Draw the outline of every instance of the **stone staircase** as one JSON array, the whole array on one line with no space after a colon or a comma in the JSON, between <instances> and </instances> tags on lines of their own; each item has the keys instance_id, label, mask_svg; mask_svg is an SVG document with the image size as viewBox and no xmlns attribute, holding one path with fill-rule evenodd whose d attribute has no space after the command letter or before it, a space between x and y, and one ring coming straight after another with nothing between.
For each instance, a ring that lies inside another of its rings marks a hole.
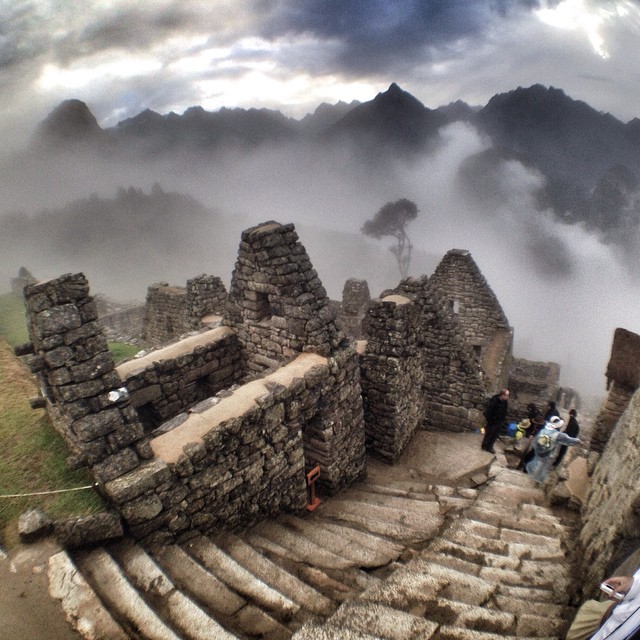
<instances>
[{"instance_id":1,"label":"stone staircase","mask_svg":"<svg viewBox=\"0 0 640 640\"><path fill-rule=\"evenodd\" d=\"M525 474L493 464L491 480L481 489L433 485L417 480L387 480L383 471L369 474L368 480L326 501L304 517L284 516L239 533L207 537L198 534L169 547L145 548L130 540L90 550L62 551L49 559L50 594L61 602L70 624L87 640L252 638L310 640L337 638L440 639L561 638L573 613L567 606L569 575L563 545L568 532L544 504L543 494Z\"/></svg>"}]
</instances>

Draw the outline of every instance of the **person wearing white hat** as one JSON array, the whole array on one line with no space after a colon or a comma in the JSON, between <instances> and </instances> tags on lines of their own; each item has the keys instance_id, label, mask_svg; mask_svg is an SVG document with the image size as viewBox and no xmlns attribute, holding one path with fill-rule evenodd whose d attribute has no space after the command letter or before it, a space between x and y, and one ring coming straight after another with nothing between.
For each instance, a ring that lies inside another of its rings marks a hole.
<instances>
[{"instance_id":1,"label":"person wearing white hat","mask_svg":"<svg viewBox=\"0 0 640 640\"><path fill-rule=\"evenodd\" d=\"M534 457L526 466L526 471L536 482L540 483L544 482L550 469L552 466L560 445L573 446L580 444L580 439L572 437L559 431L564 426L564 422L559 416L552 416L538 433L535 438L533 443Z\"/></svg>"}]
</instances>

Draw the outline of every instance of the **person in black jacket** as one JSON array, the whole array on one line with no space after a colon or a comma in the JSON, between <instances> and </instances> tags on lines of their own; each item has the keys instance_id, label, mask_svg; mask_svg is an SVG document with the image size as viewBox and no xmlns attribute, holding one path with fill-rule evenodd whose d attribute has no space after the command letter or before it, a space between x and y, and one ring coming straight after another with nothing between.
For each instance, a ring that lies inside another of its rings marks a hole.
<instances>
[{"instance_id":1,"label":"person in black jacket","mask_svg":"<svg viewBox=\"0 0 640 640\"><path fill-rule=\"evenodd\" d=\"M568 435L572 437L578 437L580 429L576 416L577 416L577 412L575 409L571 409L569 413L569 420L564 432ZM558 456L557 457L553 464L554 468L558 466L566 453L568 446L562 445L559 450Z\"/></svg>"},{"instance_id":2,"label":"person in black jacket","mask_svg":"<svg viewBox=\"0 0 640 640\"><path fill-rule=\"evenodd\" d=\"M555 416L560 417L560 415L555 402L550 400L547 405L546 410L544 416L545 421L549 422L551 418Z\"/></svg>"},{"instance_id":3,"label":"person in black jacket","mask_svg":"<svg viewBox=\"0 0 640 640\"><path fill-rule=\"evenodd\" d=\"M501 429L505 424L508 406L508 401L509 393L508 389L502 389L499 394L495 394L489 401L485 413L485 417L487 424L481 447L482 449L491 453L495 453L493 446L498 437Z\"/></svg>"}]
</instances>

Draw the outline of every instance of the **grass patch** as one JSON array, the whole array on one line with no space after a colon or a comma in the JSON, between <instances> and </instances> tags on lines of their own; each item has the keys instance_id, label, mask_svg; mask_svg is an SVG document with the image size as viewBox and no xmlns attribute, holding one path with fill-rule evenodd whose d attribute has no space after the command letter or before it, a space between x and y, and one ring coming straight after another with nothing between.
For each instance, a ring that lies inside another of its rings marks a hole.
<instances>
[{"instance_id":1,"label":"grass patch","mask_svg":"<svg viewBox=\"0 0 640 640\"><path fill-rule=\"evenodd\" d=\"M45 410L33 410L29 403L29 398L36 395L38 391L31 374L21 360L15 357L9 344L0 339L0 436L4 448L0 457L0 495L30 493L79 487L92 484L91 478L86 470L71 471L66 464L68 452L63 441L51 425ZM103 509L103 501L93 489L43 496L35 496L19 498L0 498L0 529L2 546L10 546L15 540L15 528L17 519L24 511L37 507L42 508L50 517L59 518L92 513Z\"/></svg>"},{"instance_id":2,"label":"grass patch","mask_svg":"<svg viewBox=\"0 0 640 640\"><path fill-rule=\"evenodd\" d=\"M108 342L108 347L115 361L116 365L123 361L131 358L140 351L141 347L138 346L120 342Z\"/></svg>"},{"instance_id":3,"label":"grass patch","mask_svg":"<svg viewBox=\"0 0 640 640\"><path fill-rule=\"evenodd\" d=\"M0 334L12 347L29 341L28 335L23 295L13 293L9 293L0 295Z\"/></svg>"}]
</instances>

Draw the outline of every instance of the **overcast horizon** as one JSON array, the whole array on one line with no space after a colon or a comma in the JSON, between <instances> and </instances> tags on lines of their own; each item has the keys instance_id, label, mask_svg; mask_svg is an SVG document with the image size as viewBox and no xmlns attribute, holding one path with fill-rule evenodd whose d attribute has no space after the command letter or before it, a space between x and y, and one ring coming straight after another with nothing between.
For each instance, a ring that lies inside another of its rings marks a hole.
<instances>
[{"instance_id":1,"label":"overcast horizon","mask_svg":"<svg viewBox=\"0 0 640 640\"><path fill-rule=\"evenodd\" d=\"M66 0L0 0L0 130L5 154L25 144L37 126L63 99L82 99L104 129L148 109L164 114L197 105L214 112L222 107L271 108L300 119L324 102L370 101L394 82L432 109L460 99L473 106L486 104L493 95L536 84L553 87L625 122L639 115L640 0L356 0L348 4L337 0ZM235 222L221 230L217 245L225 250L214 258L206 253L206 243L182 262L229 280L239 239L240 220L245 227L270 219L295 223L317 269L334 296L348 276L369 278L372 296L379 293L378 285L395 286L394 264L384 242L372 245L379 255L377 262L345 254L343 263L331 257L335 247L323 231L339 230L354 234L383 203L405 196L415 201L422 213L411 232L420 259L413 268L425 269L451 248L469 249L515 329L516 356L558 362L563 366L561 381L586 393L604 393L604 376L614 330L618 325L639 333L640 285L635 236L626 251L577 225L569 226L536 209L531 193L543 178L517 162L506 165L495 200L483 203L470 201L457 191L456 173L463 159L488 147L473 128L457 123L442 133L446 144L432 157L381 176L369 175L345 154L310 158L299 152L279 153L270 148L211 167L173 166L170 161L142 166L87 166L79 159L40 176L5 175L1 190L2 212L21 206L30 213L57 207L92 194L113 199L119 186L149 189L156 181L166 190L190 194ZM56 255L33 246L21 257L20 238L5 239L29 268L38 263L53 276L71 270L111 269L116 280L127 266L118 238L114 228L110 254L90 262L105 243L80 247L81 238L67 238L68 253ZM169 241L157 253L149 249L138 287L170 277L183 277ZM4 255L1 273L15 275L20 265Z\"/></svg>"},{"instance_id":2,"label":"overcast horizon","mask_svg":"<svg viewBox=\"0 0 640 640\"><path fill-rule=\"evenodd\" d=\"M495 94L538 83L562 89L573 98L626 122L640 114L637 89L640 77L636 62L640 44L640 4L635 0L405 0L390 3L383 0L358 0L348 4L335 0L181 0L67 0L64 4L51 0L2 0L0 7L0 121L6 145L21 145L35 127L60 101L74 97L85 102L104 128L148 109L161 113L180 112L195 104L213 112L222 107L264 107L282 110L285 115L300 118L323 102L368 101L394 81L432 109L459 99L471 105L483 105Z\"/></svg>"}]
</instances>

